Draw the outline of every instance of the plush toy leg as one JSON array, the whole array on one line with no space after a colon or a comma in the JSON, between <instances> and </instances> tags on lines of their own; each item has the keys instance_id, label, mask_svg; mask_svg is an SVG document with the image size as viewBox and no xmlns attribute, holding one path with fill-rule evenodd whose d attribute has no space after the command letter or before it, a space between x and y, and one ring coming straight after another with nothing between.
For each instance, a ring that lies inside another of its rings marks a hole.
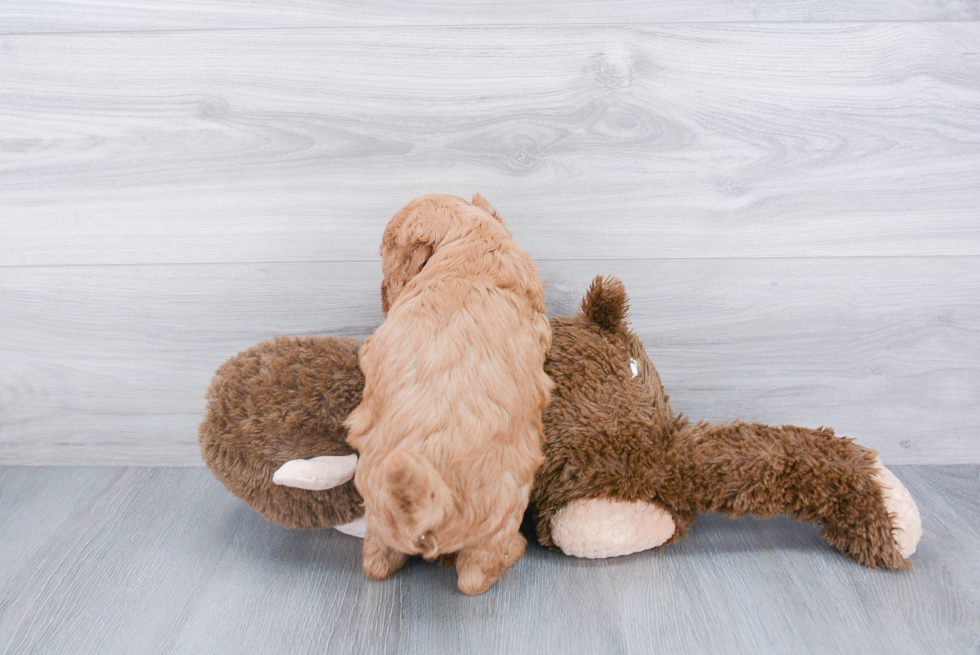
<instances>
[{"instance_id":1,"label":"plush toy leg","mask_svg":"<svg viewBox=\"0 0 980 655\"><path fill-rule=\"evenodd\" d=\"M363 569L368 577L378 580L387 578L401 568L407 560L407 556L392 549L380 541L371 531L367 530L364 539L362 562Z\"/></svg>"},{"instance_id":2,"label":"plush toy leg","mask_svg":"<svg viewBox=\"0 0 980 655\"><path fill-rule=\"evenodd\" d=\"M876 471L875 478L882 488L886 508L892 520L894 538L897 546L903 557L908 558L914 553L922 534L921 518L917 506L908 490L891 471L884 467L879 458L875 462Z\"/></svg>"},{"instance_id":3,"label":"plush toy leg","mask_svg":"<svg viewBox=\"0 0 980 655\"><path fill-rule=\"evenodd\" d=\"M333 488L344 484L353 478L358 458L356 453L344 456L322 456L309 459L299 459L287 461L273 474L273 482L278 485L310 490L324 490Z\"/></svg>"},{"instance_id":4,"label":"plush toy leg","mask_svg":"<svg viewBox=\"0 0 980 655\"><path fill-rule=\"evenodd\" d=\"M666 505L703 512L719 512L735 517L747 514L764 518L786 513L796 519L822 525L821 536L848 557L873 568L911 569L910 555L918 535L917 511L906 489L878 463L875 452L854 444L851 439L835 437L832 430L815 430L788 426L778 427L738 422L724 425L691 424L675 435L670 454L675 469L669 495L661 494Z\"/></svg>"},{"instance_id":5,"label":"plush toy leg","mask_svg":"<svg viewBox=\"0 0 980 655\"><path fill-rule=\"evenodd\" d=\"M551 539L567 555L585 558L607 558L635 553L662 545L675 534L675 522L668 512L655 504L644 502L627 502L605 499L584 499L571 502L560 509L551 519Z\"/></svg>"},{"instance_id":6,"label":"plush toy leg","mask_svg":"<svg viewBox=\"0 0 980 655\"><path fill-rule=\"evenodd\" d=\"M466 595L477 595L483 593L499 579L503 572L524 554L527 540L514 528L502 531L485 543L478 547L465 549L459 552L456 559L456 566L458 577L458 588Z\"/></svg>"}]
</instances>

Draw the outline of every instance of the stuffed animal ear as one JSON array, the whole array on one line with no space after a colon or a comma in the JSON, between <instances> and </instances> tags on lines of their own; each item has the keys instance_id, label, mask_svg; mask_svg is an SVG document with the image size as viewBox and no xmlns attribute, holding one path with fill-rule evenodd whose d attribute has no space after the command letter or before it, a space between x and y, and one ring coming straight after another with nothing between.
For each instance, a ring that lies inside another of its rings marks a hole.
<instances>
[{"instance_id":1,"label":"stuffed animal ear","mask_svg":"<svg viewBox=\"0 0 980 655\"><path fill-rule=\"evenodd\" d=\"M499 220L502 221L502 219L493 206L479 193L475 193L471 202L471 204L487 211L490 215Z\"/></svg>"},{"instance_id":2,"label":"stuffed animal ear","mask_svg":"<svg viewBox=\"0 0 980 655\"><path fill-rule=\"evenodd\" d=\"M628 311L628 298L623 283L618 279L613 277L605 278L600 275L594 279L582 302L581 311L592 321L604 329L611 331L625 330Z\"/></svg>"}]
</instances>

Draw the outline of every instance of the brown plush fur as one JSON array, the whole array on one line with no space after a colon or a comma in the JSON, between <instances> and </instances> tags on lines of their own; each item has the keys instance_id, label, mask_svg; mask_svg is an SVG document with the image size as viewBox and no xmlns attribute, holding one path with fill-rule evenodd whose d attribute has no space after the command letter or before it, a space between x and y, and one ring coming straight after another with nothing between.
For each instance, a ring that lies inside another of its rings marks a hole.
<instances>
[{"instance_id":1,"label":"brown plush fur","mask_svg":"<svg viewBox=\"0 0 980 655\"><path fill-rule=\"evenodd\" d=\"M360 363L366 380L362 402L348 420L348 442L360 453L354 482L365 501L364 571L372 578L385 578L399 568L409 554L432 560L445 553L458 553L459 588L467 594L484 592L524 551L525 542L519 531L535 472L541 463L542 416L552 382L542 370L551 339L542 284L535 265L484 201L474 205L454 196L428 195L411 202L396 214L385 230L381 249L384 278L382 290L387 319L361 348Z\"/></svg>"},{"instance_id":2,"label":"brown plush fur","mask_svg":"<svg viewBox=\"0 0 980 655\"><path fill-rule=\"evenodd\" d=\"M875 453L825 430L737 423L721 425L691 424L682 416L674 416L660 380L639 339L626 327L626 293L619 281L599 278L588 292L580 315L553 320L553 344L545 369L557 384L546 414L545 464L538 472L532 497L539 542L552 548L551 519L557 510L574 500L596 498L657 503L672 512L677 528L669 544L683 537L698 512L720 512L736 518L743 515L769 517L781 514L824 526L821 535L844 554L868 566L908 570L912 564L900 555L895 544L880 485L874 480ZM630 357L638 362L639 375L633 379L629 364Z\"/></svg>"},{"instance_id":3,"label":"brown plush fur","mask_svg":"<svg viewBox=\"0 0 980 655\"><path fill-rule=\"evenodd\" d=\"M365 381L358 364L359 341L347 338L279 338L259 344L227 361L217 371L207 393L207 414L198 431L203 458L219 482L268 520L292 528L315 528L345 524L363 516L363 500L352 483L325 491L310 491L272 484L273 473L287 461L322 455L348 455L354 452L346 442L347 431L343 423L360 402Z\"/></svg>"},{"instance_id":4,"label":"brown plush fur","mask_svg":"<svg viewBox=\"0 0 980 655\"><path fill-rule=\"evenodd\" d=\"M787 515L824 526L820 535L845 555L868 566L907 570L911 565L896 549L880 486L873 477L873 452L825 430L738 423L715 425L690 422L672 412L657 373L636 336L624 324L627 308L625 289L617 281L597 278L576 316L552 319L553 342L544 367L556 384L545 416L545 464L538 470L529 509L542 544L551 547L551 519L559 508L577 499L598 498L654 501L670 511L678 528L669 544L683 536L698 512L723 512L731 517ZM348 340L322 339L268 341L234 358L219 371L209 393L208 413L201 430L204 458L221 481L272 522L295 526L307 515L309 527L331 527L353 519L351 495L318 497L342 490L354 491L353 482L329 492L312 492L273 485L272 472L286 459L348 453L341 424L343 407L354 408L362 380ZM308 374L259 376L254 360L263 356L267 370L287 370L295 364L309 367ZM308 423L323 425L321 440L300 427ZM350 384L326 394L319 380ZM638 361L639 377L631 377L630 357ZM276 386L285 383L287 391L281 395ZM253 422L263 429L247 429Z\"/></svg>"}]
</instances>

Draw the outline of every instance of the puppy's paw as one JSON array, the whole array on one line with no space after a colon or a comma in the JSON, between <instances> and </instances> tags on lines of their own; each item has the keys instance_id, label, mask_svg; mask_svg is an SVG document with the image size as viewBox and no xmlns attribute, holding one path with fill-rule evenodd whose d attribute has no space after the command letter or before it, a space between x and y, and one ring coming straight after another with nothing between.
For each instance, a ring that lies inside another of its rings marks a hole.
<instances>
[{"instance_id":1,"label":"puppy's paw","mask_svg":"<svg viewBox=\"0 0 980 655\"><path fill-rule=\"evenodd\" d=\"M875 465L878 471L875 475L875 479L881 487L883 493L886 510L892 518L892 534L899 551L903 557L908 558L915 552L922 534L921 518L916 504L910 493L900 480L877 459Z\"/></svg>"},{"instance_id":2,"label":"puppy's paw","mask_svg":"<svg viewBox=\"0 0 980 655\"><path fill-rule=\"evenodd\" d=\"M461 592L469 596L478 595L484 593L496 580L485 575L480 571L476 569L472 569L458 575L458 587Z\"/></svg>"},{"instance_id":3,"label":"puppy's paw","mask_svg":"<svg viewBox=\"0 0 980 655\"><path fill-rule=\"evenodd\" d=\"M509 543L505 557L505 568L508 568L512 565L525 554L527 541L520 532L514 533Z\"/></svg>"},{"instance_id":4,"label":"puppy's paw","mask_svg":"<svg viewBox=\"0 0 980 655\"><path fill-rule=\"evenodd\" d=\"M362 567L366 575L371 579L380 580L388 578L405 564L407 559L406 555L398 552L382 543L368 533L365 537L362 559Z\"/></svg>"},{"instance_id":5,"label":"puppy's paw","mask_svg":"<svg viewBox=\"0 0 980 655\"><path fill-rule=\"evenodd\" d=\"M365 556L362 560L362 567L366 575L370 578L376 580L382 580L391 576L397 569L393 567L383 558L370 558Z\"/></svg>"},{"instance_id":6,"label":"puppy's paw","mask_svg":"<svg viewBox=\"0 0 980 655\"><path fill-rule=\"evenodd\" d=\"M400 569L406 560L406 556L398 554L394 554L389 557L371 557L365 556L362 560L362 567L365 573L370 579L381 580L388 578Z\"/></svg>"},{"instance_id":7,"label":"puppy's paw","mask_svg":"<svg viewBox=\"0 0 980 655\"><path fill-rule=\"evenodd\" d=\"M458 578L458 587L463 594L472 595L481 594L498 581L502 574L524 554L526 547L526 540L518 531L510 534L501 534L480 548L465 550L459 553L456 563Z\"/></svg>"}]
</instances>

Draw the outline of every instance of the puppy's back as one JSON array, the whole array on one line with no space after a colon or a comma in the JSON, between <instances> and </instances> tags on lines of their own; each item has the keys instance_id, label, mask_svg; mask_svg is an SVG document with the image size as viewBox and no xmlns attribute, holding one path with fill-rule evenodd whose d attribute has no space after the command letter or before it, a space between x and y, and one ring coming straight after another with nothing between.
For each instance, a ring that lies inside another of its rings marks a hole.
<instances>
[{"instance_id":1,"label":"puppy's back","mask_svg":"<svg viewBox=\"0 0 980 655\"><path fill-rule=\"evenodd\" d=\"M362 455L356 480L371 513L404 534L391 537L414 543L429 532L432 516L455 526L455 536L434 530L448 541L441 546L459 549L482 530L496 530L509 518L523 513L534 472L541 463L541 414L552 384L542 368L550 340L550 327L544 314L543 287L533 262L515 243L499 219L484 208L467 204L463 218L443 209L421 222L418 208L396 215L385 234L387 319L361 350L361 364L366 380L364 400L349 422L351 443ZM425 490L444 500L442 485L450 491L452 510L440 500L435 509L419 509Z\"/></svg>"}]
</instances>

